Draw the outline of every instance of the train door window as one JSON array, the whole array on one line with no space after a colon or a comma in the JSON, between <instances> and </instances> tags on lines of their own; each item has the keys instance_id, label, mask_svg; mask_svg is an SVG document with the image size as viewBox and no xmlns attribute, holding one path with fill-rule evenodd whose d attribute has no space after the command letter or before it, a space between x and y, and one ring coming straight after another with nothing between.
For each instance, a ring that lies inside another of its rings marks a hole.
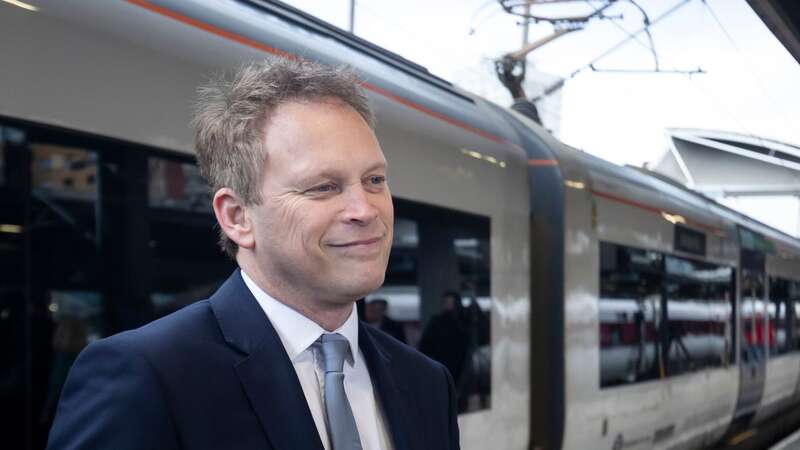
<instances>
[{"instance_id":1,"label":"train door window","mask_svg":"<svg viewBox=\"0 0 800 450\"><path fill-rule=\"evenodd\" d=\"M769 277L769 288L768 292L769 296L768 312L769 316L768 341L771 355L781 355L793 350L794 342L793 332L795 327L794 303L790 301L789 293L792 282L784 278Z\"/></svg>"},{"instance_id":2,"label":"train door window","mask_svg":"<svg viewBox=\"0 0 800 450\"><path fill-rule=\"evenodd\" d=\"M151 208L166 208L174 210L187 211L208 214L212 214L211 200L206 182L201 176L198 167L191 162L155 157L149 157L148 162L148 203Z\"/></svg>"},{"instance_id":3,"label":"train door window","mask_svg":"<svg viewBox=\"0 0 800 450\"><path fill-rule=\"evenodd\" d=\"M210 296L229 275L235 267L234 263L224 255L217 244L216 223L207 186L202 178L196 165L191 161L173 158L150 156L147 162L149 235L147 244L152 257L153 271L153 284L149 296L155 317L165 315L195 301Z\"/></svg>"},{"instance_id":4,"label":"train door window","mask_svg":"<svg viewBox=\"0 0 800 450\"><path fill-rule=\"evenodd\" d=\"M789 280L787 294L789 308L787 308L787 315L791 317L790 327L791 331L788 336L789 344L789 351L800 351L800 281Z\"/></svg>"},{"instance_id":5,"label":"train door window","mask_svg":"<svg viewBox=\"0 0 800 450\"><path fill-rule=\"evenodd\" d=\"M490 218L455 211L395 198L395 220L393 246L384 285L366 299L365 318L369 322L444 364L452 375L458 391L458 407L460 414L490 407L491 393L491 335Z\"/></svg>"},{"instance_id":6,"label":"train door window","mask_svg":"<svg viewBox=\"0 0 800 450\"><path fill-rule=\"evenodd\" d=\"M741 281L741 356L744 361L759 360L764 358L766 338L765 326L766 304L764 300L765 290L765 283L763 267L763 257L760 257L760 267L755 267L759 261L747 261L743 262Z\"/></svg>"},{"instance_id":7,"label":"train door window","mask_svg":"<svg viewBox=\"0 0 800 450\"><path fill-rule=\"evenodd\" d=\"M608 387L657 379L663 375L663 362L659 356L662 315L661 288L663 255L657 252L638 249L602 242L600 246L600 298L599 302L600 342L600 387Z\"/></svg>"},{"instance_id":8,"label":"train door window","mask_svg":"<svg viewBox=\"0 0 800 450\"><path fill-rule=\"evenodd\" d=\"M92 340L103 336L106 332L105 311L101 265L99 222L100 201L98 153L90 148L62 144L57 136L48 135L43 141L33 136L28 146L30 153L30 212L27 226L29 230L30 297L28 301L32 339L29 343L32 355L31 384L37 387L32 392L34 439L43 441L54 415L61 388L73 361L81 350Z\"/></svg>"},{"instance_id":9,"label":"train door window","mask_svg":"<svg viewBox=\"0 0 800 450\"><path fill-rule=\"evenodd\" d=\"M732 352L734 284L733 268L666 255L665 263L666 275L664 289L667 301L667 316L668 330L664 351L668 376L705 368L724 366L730 363L729 359Z\"/></svg>"},{"instance_id":10,"label":"train door window","mask_svg":"<svg viewBox=\"0 0 800 450\"><path fill-rule=\"evenodd\" d=\"M7 127L0 121L0 421L3 425L3 448L25 448L27 416L25 412L28 405L29 383L27 383L29 350L25 344L28 333L28 313L25 299L26 285L26 266L25 262L26 236L25 219L27 182L25 187L13 182L14 177L28 172L28 162L18 156L27 153L13 140L17 130Z\"/></svg>"},{"instance_id":11,"label":"train door window","mask_svg":"<svg viewBox=\"0 0 800 450\"><path fill-rule=\"evenodd\" d=\"M5 171L6 173L5 164L5 145L4 133L5 135L4 129L0 126L0 187L5 186Z\"/></svg>"}]
</instances>

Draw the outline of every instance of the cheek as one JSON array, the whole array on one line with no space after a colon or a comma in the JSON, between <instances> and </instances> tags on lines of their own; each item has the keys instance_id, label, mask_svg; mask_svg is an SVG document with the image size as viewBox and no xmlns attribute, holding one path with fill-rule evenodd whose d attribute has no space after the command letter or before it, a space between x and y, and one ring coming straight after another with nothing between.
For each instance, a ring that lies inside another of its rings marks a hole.
<instances>
[{"instance_id":1,"label":"cheek","mask_svg":"<svg viewBox=\"0 0 800 450\"><path fill-rule=\"evenodd\" d=\"M282 204L278 212L278 226L274 227L276 240L282 241L284 246L293 248L302 247L318 247L321 240L327 228L326 211L320 205L300 199L293 199Z\"/></svg>"},{"instance_id":2,"label":"cheek","mask_svg":"<svg viewBox=\"0 0 800 450\"><path fill-rule=\"evenodd\" d=\"M296 246L296 242L303 239L303 222L305 218L303 211L299 202L293 199L280 199L273 202L268 210L267 217L264 217L266 235L264 239L268 240L277 246L283 248Z\"/></svg>"},{"instance_id":3,"label":"cheek","mask_svg":"<svg viewBox=\"0 0 800 450\"><path fill-rule=\"evenodd\" d=\"M381 217L384 222L388 227L392 226L394 218L394 214L393 205L391 194L387 191L385 197L381 200L378 207L380 211Z\"/></svg>"}]
</instances>

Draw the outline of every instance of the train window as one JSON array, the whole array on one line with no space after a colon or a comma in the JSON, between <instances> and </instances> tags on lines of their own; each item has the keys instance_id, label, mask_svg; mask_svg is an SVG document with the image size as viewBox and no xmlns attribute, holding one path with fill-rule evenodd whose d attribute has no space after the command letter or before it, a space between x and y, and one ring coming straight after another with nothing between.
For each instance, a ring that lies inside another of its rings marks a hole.
<instances>
[{"instance_id":1,"label":"train window","mask_svg":"<svg viewBox=\"0 0 800 450\"><path fill-rule=\"evenodd\" d=\"M702 256L706 256L706 237L704 233L696 231L677 224L675 226L675 236L674 241L675 249L678 250Z\"/></svg>"},{"instance_id":2,"label":"train window","mask_svg":"<svg viewBox=\"0 0 800 450\"><path fill-rule=\"evenodd\" d=\"M10 179L14 174L24 173L24 166L12 161L16 149L7 141L9 130L0 124L0 421L3 425L3 448L24 448L26 439L26 415L22 413L28 408L29 403L26 390L27 380L26 370L28 350L24 344L28 329L26 318L30 316L26 307L25 296L26 289L24 255L26 247L25 243L24 214L26 202L13 185Z\"/></svg>"},{"instance_id":3,"label":"train window","mask_svg":"<svg viewBox=\"0 0 800 450\"><path fill-rule=\"evenodd\" d=\"M797 288L799 283L783 278L769 277L769 296L770 300L768 305L769 321L769 331L768 338L770 354L779 355L798 350L797 342L798 338L798 329L797 306L796 302L800 297Z\"/></svg>"},{"instance_id":4,"label":"train window","mask_svg":"<svg viewBox=\"0 0 800 450\"><path fill-rule=\"evenodd\" d=\"M392 252L384 285L380 290L368 297L365 308L366 320L444 364L453 376L458 392L458 406L460 414L490 407L491 383L491 363L490 320L491 308L490 251L490 220L485 217L453 211L395 198L395 229Z\"/></svg>"},{"instance_id":5,"label":"train window","mask_svg":"<svg viewBox=\"0 0 800 450\"><path fill-rule=\"evenodd\" d=\"M200 175L198 167L194 163L155 157L149 157L148 162L149 207L167 208L212 214L211 200L206 182Z\"/></svg>"},{"instance_id":6,"label":"train window","mask_svg":"<svg viewBox=\"0 0 800 450\"><path fill-rule=\"evenodd\" d=\"M667 299L667 315L668 331L664 351L668 375L672 375L704 368L721 366L729 364L732 351L734 286L733 281L733 268L670 256L665 257L665 292Z\"/></svg>"},{"instance_id":7,"label":"train window","mask_svg":"<svg viewBox=\"0 0 800 450\"><path fill-rule=\"evenodd\" d=\"M155 318L172 312L192 302L210 296L229 275L235 266L221 251L216 243L215 229L216 221L210 205L211 201L209 193L196 165L189 161L158 157L148 157L148 175L149 235L147 246L152 255L153 273L152 286L149 296Z\"/></svg>"},{"instance_id":8,"label":"train window","mask_svg":"<svg viewBox=\"0 0 800 450\"><path fill-rule=\"evenodd\" d=\"M199 186L197 171L189 158L152 156L156 153L144 147L36 126L11 128L0 122L0 249L2 253L0 282L0 419L20 431L5 438L12 448L23 447L28 439L34 448L43 448L63 383L77 354L92 340L143 324L209 293L233 270L234 264L219 251L211 209L200 204L207 195Z\"/></svg>"},{"instance_id":9,"label":"train window","mask_svg":"<svg viewBox=\"0 0 800 450\"><path fill-rule=\"evenodd\" d=\"M636 249L603 242L600 246L601 269L599 310L600 334L600 387L607 387L656 379L663 376L663 363L660 358L661 310L662 255L656 252Z\"/></svg>"},{"instance_id":10,"label":"train window","mask_svg":"<svg viewBox=\"0 0 800 450\"><path fill-rule=\"evenodd\" d=\"M99 154L94 150L45 140L29 142L30 212L27 225L31 247L28 254L31 271L29 307L31 312L30 325L33 339L29 343L32 355L31 382L36 388L32 394L32 403L37 425L36 437L44 437L54 415L61 388L72 363L84 346L107 333L105 296L103 290L99 229L100 193L97 181Z\"/></svg>"},{"instance_id":11,"label":"train window","mask_svg":"<svg viewBox=\"0 0 800 450\"><path fill-rule=\"evenodd\" d=\"M764 300L765 290L765 282L763 269L743 267L741 281L741 354L743 362L755 358L763 358L767 336L765 332L765 317L767 313L767 305Z\"/></svg>"},{"instance_id":12,"label":"train window","mask_svg":"<svg viewBox=\"0 0 800 450\"><path fill-rule=\"evenodd\" d=\"M5 149L4 131L2 127L0 127L0 186L4 186L6 184L5 179L5 174L6 170L5 166Z\"/></svg>"},{"instance_id":13,"label":"train window","mask_svg":"<svg viewBox=\"0 0 800 450\"><path fill-rule=\"evenodd\" d=\"M788 312L792 319L790 327L792 331L788 337L790 349L792 351L800 351L800 281L792 281L790 280L788 284L788 303L792 307L787 308Z\"/></svg>"},{"instance_id":14,"label":"train window","mask_svg":"<svg viewBox=\"0 0 800 450\"><path fill-rule=\"evenodd\" d=\"M733 353L734 268L681 258L652 251L600 242L600 297L599 301L600 383L602 388L656 379L689 371L730 364Z\"/></svg>"}]
</instances>

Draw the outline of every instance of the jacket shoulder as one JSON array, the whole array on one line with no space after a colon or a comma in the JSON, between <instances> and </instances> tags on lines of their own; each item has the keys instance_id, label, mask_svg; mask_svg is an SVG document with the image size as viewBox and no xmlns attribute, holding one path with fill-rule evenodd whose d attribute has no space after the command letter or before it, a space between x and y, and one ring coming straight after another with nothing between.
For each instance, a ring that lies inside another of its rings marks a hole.
<instances>
[{"instance_id":1,"label":"jacket shoulder","mask_svg":"<svg viewBox=\"0 0 800 450\"><path fill-rule=\"evenodd\" d=\"M161 318L135 329L122 332L101 340L107 345L134 352L143 355L153 362L166 358L174 358L212 342L218 342L222 340L217 323L215 319L208 300L203 300L192 304Z\"/></svg>"}]
</instances>

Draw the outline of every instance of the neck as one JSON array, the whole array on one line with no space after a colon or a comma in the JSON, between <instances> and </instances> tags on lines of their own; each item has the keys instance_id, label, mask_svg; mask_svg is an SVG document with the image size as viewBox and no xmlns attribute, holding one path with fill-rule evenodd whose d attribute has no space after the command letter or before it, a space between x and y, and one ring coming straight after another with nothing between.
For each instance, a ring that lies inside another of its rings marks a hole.
<instances>
[{"instance_id":1,"label":"neck","mask_svg":"<svg viewBox=\"0 0 800 450\"><path fill-rule=\"evenodd\" d=\"M277 283L265 276L255 266L242 264L239 260L240 267L257 286L277 301L286 305L314 322L327 331L331 332L341 327L353 311L353 305L355 301L326 302L321 300L311 299L309 295L297 291L284 283Z\"/></svg>"}]
</instances>

